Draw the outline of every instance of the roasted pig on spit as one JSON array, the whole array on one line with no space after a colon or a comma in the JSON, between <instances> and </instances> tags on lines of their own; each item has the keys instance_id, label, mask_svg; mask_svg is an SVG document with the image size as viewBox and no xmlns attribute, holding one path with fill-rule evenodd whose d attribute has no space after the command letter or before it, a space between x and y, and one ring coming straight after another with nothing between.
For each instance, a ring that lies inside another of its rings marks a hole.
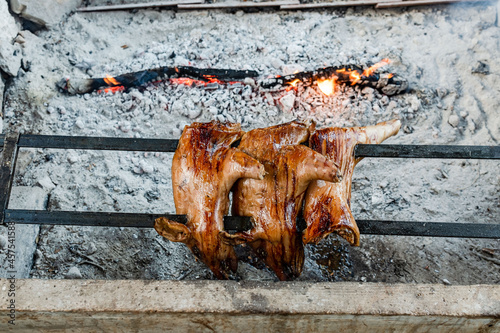
<instances>
[{"instance_id":1,"label":"roasted pig on spit","mask_svg":"<svg viewBox=\"0 0 500 333\"><path fill-rule=\"evenodd\" d=\"M302 237L304 244L311 243L316 243L334 231L344 238L352 245L359 246L359 231L350 209L351 185L354 167L362 158L354 158L354 149L357 144L379 144L399 131L401 124L399 120L386 121L373 126L346 128L327 128L314 131L309 140L310 148L320 153L338 165L342 177L342 181L335 183L318 180L311 183L306 193L304 209L304 215L307 225Z\"/></svg>"},{"instance_id":2,"label":"roasted pig on spit","mask_svg":"<svg viewBox=\"0 0 500 333\"><path fill-rule=\"evenodd\" d=\"M247 232L240 232L231 235L226 232L220 233L227 243L235 245L248 242L257 255L274 271L280 280L288 280L299 276L303 268L304 256L304 246L301 238L301 234L297 229L296 220L306 189L311 181L318 179L330 182L340 181L336 164L320 154L307 147L298 144L307 140L309 133L309 127L296 121L268 128L252 130L243 136L239 147L242 151L255 158L265 166L266 174L262 180L252 179L241 179L236 183L233 196L233 215L253 217L254 228Z\"/></svg>"},{"instance_id":3,"label":"roasted pig on spit","mask_svg":"<svg viewBox=\"0 0 500 333\"><path fill-rule=\"evenodd\" d=\"M230 271L236 272L237 266L237 260L233 247L222 242L219 237L219 233L223 230L223 216L227 214L229 209L229 193L234 183L240 178L247 178L262 179L265 173L264 166L255 159L236 148L231 148L231 144L241 138L243 134L239 124L213 122L207 123L195 123L185 127L173 158L172 169L172 177L174 200L177 214L187 214L187 225L159 217L155 222L155 228L158 233L171 241L184 243L190 248L194 255L207 265L219 279L228 279Z\"/></svg>"}]
</instances>

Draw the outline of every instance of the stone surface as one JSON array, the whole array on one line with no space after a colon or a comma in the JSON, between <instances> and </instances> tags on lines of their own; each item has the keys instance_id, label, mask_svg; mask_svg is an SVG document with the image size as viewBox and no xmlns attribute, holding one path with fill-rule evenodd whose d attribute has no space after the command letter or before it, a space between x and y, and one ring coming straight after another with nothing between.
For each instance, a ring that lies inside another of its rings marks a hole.
<instances>
[{"instance_id":1,"label":"stone surface","mask_svg":"<svg viewBox=\"0 0 500 333\"><path fill-rule=\"evenodd\" d=\"M0 38L7 38L14 39L19 31L19 27L14 18L10 13L8 9L8 5L7 1L3 0L0 3L0 28L2 32L0 35Z\"/></svg>"},{"instance_id":2,"label":"stone surface","mask_svg":"<svg viewBox=\"0 0 500 333\"><path fill-rule=\"evenodd\" d=\"M459 123L460 119L459 119L458 115L452 114L454 115L452 115L448 118L448 122L451 126L456 127L460 124Z\"/></svg>"},{"instance_id":3,"label":"stone surface","mask_svg":"<svg viewBox=\"0 0 500 333\"><path fill-rule=\"evenodd\" d=\"M468 285L448 286L440 284L396 284L339 282L335 283L285 282L192 281L100 280L69 281L65 280L33 280L25 280L19 287L19 299L30 299L32 302L21 302L22 310L69 311L79 309L86 309L90 311L140 311L189 312L249 313L316 314L348 314L357 315L366 314L389 315L394 314L420 316L479 316L492 317L500 315L500 285ZM59 292L59 297L48 297Z\"/></svg>"},{"instance_id":4,"label":"stone surface","mask_svg":"<svg viewBox=\"0 0 500 333\"><path fill-rule=\"evenodd\" d=\"M56 187L56 185L52 182L51 178L47 175L38 180L37 185L44 189L48 191L50 191Z\"/></svg>"},{"instance_id":5,"label":"stone surface","mask_svg":"<svg viewBox=\"0 0 500 333\"><path fill-rule=\"evenodd\" d=\"M78 267L74 266L72 266L68 271L65 276L68 279L81 279L82 277L82 275Z\"/></svg>"},{"instance_id":6,"label":"stone surface","mask_svg":"<svg viewBox=\"0 0 500 333\"><path fill-rule=\"evenodd\" d=\"M0 1L0 69L4 72L11 76L16 76L21 64L21 53L19 44L14 42L20 29L20 27L10 13L8 9L8 5L6 1Z\"/></svg>"},{"instance_id":7,"label":"stone surface","mask_svg":"<svg viewBox=\"0 0 500 333\"><path fill-rule=\"evenodd\" d=\"M48 0L44 1L28 0L11 0L10 2L11 10L26 19L40 25L49 27L57 24L68 14L80 6L82 0Z\"/></svg>"},{"instance_id":8,"label":"stone surface","mask_svg":"<svg viewBox=\"0 0 500 333\"><path fill-rule=\"evenodd\" d=\"M207 281L73 280L51 280L29 279L15 281L16 297L16 332L31 332L34 326L41 332L52 332L63 326L67 331L80 332L91 331L98 327L105 332L126 331L133 327L140 327L141 332L172 331L177 332L339 332L453 332L492 332L500 329L500 285L449 286L438 284L331 283L316 283L302 282L240 283L233 281ZM5 295L0 306L0 315L7 319L9 299ZM11 287L11 281L1 280L0 285L4 292ZM6 331L9 325L6 319L0 322L0 331Z\"/></svg>"},{"instance_id":9,"label":"stone surface","mask_svg":"<svg viewBox=\"0 0 500 333\"><path fill-rule=\"evenodd\" d=\"M16 278L28 278L33 262L34 255L37 247L36 241L39 231L39 225L31 225L15 224L15 234L14 240L15 248L15 256L14 265L16 273ZM10 209L29 209L44 210L48 197L47 192L41 188L36 187L18 186L12 188L9 206ZM6 277L8 273L9 269L7 258L7 249L0 250L0 261L2 264L0 268L0 277ZM5 226L0 226L0 235L7 237L8 245L12 244L8 241L13 238L8 238L8 228Z\"/></svg>"},{"instance_id":10,"label":"stone surface","mask_svg":"<svg viewBox=\"0 0 500 333\"><path fill-rule=\"evenodd\" d=\"M3 39L0 39L0 69L4 72L10 76L17 76L17 73L21 65L21 52L17 43L13 45Z\"/></svg>"}]
</instances>

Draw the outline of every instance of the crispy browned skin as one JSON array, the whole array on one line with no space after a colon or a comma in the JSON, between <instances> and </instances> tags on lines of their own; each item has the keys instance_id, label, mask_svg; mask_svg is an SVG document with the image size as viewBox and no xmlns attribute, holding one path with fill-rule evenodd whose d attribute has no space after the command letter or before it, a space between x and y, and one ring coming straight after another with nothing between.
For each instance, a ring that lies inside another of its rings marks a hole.
<instances>
[{"instance_id":1,"label":"crispy browned skin","mask_svg":"<svg viewBox=\"0 0 500 333\"><path fill-rule=\"evenodd\" d=\"M315 179L322 179L330 181L338 181L337 167L334 163L307 147L298 145L302 142L306 141L309 135L309 130L306 125L296 122L251 131L243 136L239 148L261 162L265 166L266 174L263 180L243 179L237 182L234 190L232 211L234 215L247 216L253 216L255 226L251 231L238 233L231 235L224 232L222 234L226 241L233 244L248 242L253 249L276 274L280 280L288 280L299 276L303 268L304 256L304 248L301 238L301 233L297 231L296 222L297 214L301 207L303 197L309 183Z\"/></svg>"},{"instance_id":2,"label":"crispy browned skin","mask_svg":"<svg viewBox=\"0 0 500 333\"><path fill-rule=\"evenodd\" d=\"M210 123L195 123L185 127L173 159L172 168L172 178L174 198L177 214L186 214L189 222L185 225L163 218L156 219L155 228L159 234L172 241L184 242L200 260L206 264L219 279L227 279L229 271L237 272L237 260L233 247L222 242L219 237L219 232L223 230L223 216L229 212L229 191L237 179L246 177L262 179L265 173L263 165L237 148L231 148L231 144L240 138L243 134L239 124L212 122Z\"/></svg>"},{"instance_id":3,"label":"crispy browned skin","mask_svg":"<svg viewBox=\"0 0 500 333\"><path fill-rule=\"evenodd\" d=\"M397 133L401 125L400 120L392 120L387 122L380 123L374 126L347 128L329 128L318 130L311 135L309 142L311 148L338 164L343 180L337 183L318 181L312 182L307 190L304 209L304 217L308 226L303 233L303 244L316 243L331 233L336 231L352 245L359 246L359 230L350 210L351 186L353 171L355 166L362 158L354 158L354 149L357 144L378 144Z\"/></svg>"}]
</instances>

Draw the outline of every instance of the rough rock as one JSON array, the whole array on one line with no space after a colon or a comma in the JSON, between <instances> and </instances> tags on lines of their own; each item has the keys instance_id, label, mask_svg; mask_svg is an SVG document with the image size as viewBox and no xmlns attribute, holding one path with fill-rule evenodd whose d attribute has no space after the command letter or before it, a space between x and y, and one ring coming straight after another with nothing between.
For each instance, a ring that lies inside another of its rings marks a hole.
<instances>
[{"instance_id":1,"label":"rough rock","mask_svg":"<svg viewBox=\"0 0 500 333\"><path fill-rule=\"evenodd\" d=\"M295 101L295 97L293 93L290 93L279 99L279 106L282 112L287 113L291 111L293 109Z\"/></svg>"},{"instance_id":2,"label":"rough rock","mask_svg":"<svg viewBox=\"0 0 500 333\"><path fill-rule=\"evenodd\" d=\"M8 5L6 1L0 1L0 32L1 30L0 39L0 69L4 72L11 76L16 76L21 64L21 53L19 44L14 42L20 29L14 18L11 15L8 9Z\"/></svg>"},{"instance_id":3,"label":"rough rock","mask_svg":"<svg viewBox=\"0 0 500 333\"><path fill-rule=\"evenodd\" d=\"M15 20L9 12L8 7L7 1L0 1L0 28L2 32L0 38L9 38L12 40L15 38L20 29Z\"/></svg>"},{"instance_id":4,"label":"rough rock","mask_svg":"<svg viewBox=\"0 0 500 333\"><path fill-rule=\"evenodd\" d=\"M38 180L37 185L46 190L46 191L50 191L56 187L56 186L52 181L51 179L48 175Z\"/></svg>"},{"instance_id":5,"label":"rough rock","mask_svg":"<svg viewBox=\"0 0 500 333\"><path fill-rule=\"evenodd\" d=\"M143 173L150 174L154 172L154 167L145 161L141 161L140 166Z\"/></svg>"},{"instance_id":6,"label":"rough rock","mask_svg":"<svg viewBox=\"0 0 500 333\"><path fill-rule=\"evenodd\" d=\"M57 24L68 14L80 6L82 0L48 0L44 1L26 0L11 0L10 2L11 10L15 13L28 20L37 24L50 27Z\"/></svg>"},{"instance_id":7,"label":"rough rock","mask_svg":"<svg viewBox=\"0 0 500 333\"><path fill-rule=\"evenodd\" d=\"M490 74L490 69L489 65L485 62L481 61L478 61L473 67L471 71L473 73L478 74L482 74L486 75Z\"/></svg>"},{"instance_id":8,"label":"rough rock","mask_svg":"<svg viewBox=\"0 0 500 333\"><path fill-rule=\"evenodd\" d=\"M31 225L15 224L15 261L14 266L16 273L16 278L28 278L33 262L34 256L37 246L36 240L39 233L39 225ZM37 187L17 186L12 188L9 206L12 209L27 209L44 210L45 208L48 196L46 191ZM7 263L6 251L0 251L0 261L2 264L0 268L0 277L5 278L9 269ZM8 228L2 225L0 232L4 237L7 237Z\"/></svg>"},{"instance_id":9,"label":"rough rock","mask_svg":"<svg viewBox=\"0 0 500 333\"><path fill-rule=\"evenodd\" d=\"M78 267L74 266L72 266L65 275L65 278L70 279L80 279L83 277Z\"/></svg>"},{"instance_id":10,"label":"rough rock","mask_svg":"<svg viewBox=\"0 0 500 333\"><path fill-rule=\"evenodd\" d=\"M454 115L452 115L448 118L448 122L451 126L456 127L460 124L459 123L460 120L458 115L452 114Z\"/></svg>"}]
</instances>

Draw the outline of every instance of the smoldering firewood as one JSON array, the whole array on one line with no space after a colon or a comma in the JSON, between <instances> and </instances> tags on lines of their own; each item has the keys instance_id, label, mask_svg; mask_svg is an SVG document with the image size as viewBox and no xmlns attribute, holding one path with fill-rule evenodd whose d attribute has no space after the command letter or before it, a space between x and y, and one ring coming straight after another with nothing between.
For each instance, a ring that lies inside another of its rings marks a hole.
<instances>
[{"instance_id":1,"label":"smoldering firewood","mask_svg":"<svg viewBox=\"0 0 500 333\"><path fill-rule=\"evenodd\" d=\"M56 85L68 94L83 94L107 87L122 87L126 88L137 87L151 81L166 78L189 78L206 82L216 81L238 81L247 78L259 78L259 72L251 70L213 69L204 69L187 66L180 66L176 67L163 67L124 74L115 77L78 79L62 79ZM393 95L404 92L408 87L408 82L398 75L386 73L375 73L371 70L369 75L365 75L367 70L360 67L361 66L343 66L328 67L313 71L301 72L285 76L263 79L259 81L261 88L269 89L274 87L296 85L299 81L303 84L312 84L320 80L335 78L336 84L343 84L367 86L377 89L388 95Z\"/></svg>"},{"instance_id":2,"label":"smoldering firewood","mask_svg":"<svg viewBox=\"0 0 500 333\"><path fill-rule=\"evenodd\" d=\"M258 77L258 72L250 70L214 69L204 69L187 66L178 66L176 67L163 67L124 74L113 77L78 79L63 79L58 82L57 86L69 94L85 94L102 88L111 87L122 87L126 88L137 87L154 80L158 80L164 78L189 78L206 82L210 82L211 80L228 81L241 80L250 77Z\"/></svg>"},{"instance_id":3,"label":"smoldering firewood","mask_svg":"<svg viewBox=\"0 0 500 333\"><path fill-rule=\"evenodd\" d=\"M312 84L315 82L323 80L334 79L337 84L368 86L379 90L387 95L394 95L406 91L408 87L408 81L395 74L387 73L371 73L365 76L366 70L358 66L349 65L347 66L338 66L322 68L314 71L308 71L292 74L285 76L266 79L260 82L262 87L267 89L279 86L295 86L299 81L303 84Z\"/></svg>"}]
</instances>

